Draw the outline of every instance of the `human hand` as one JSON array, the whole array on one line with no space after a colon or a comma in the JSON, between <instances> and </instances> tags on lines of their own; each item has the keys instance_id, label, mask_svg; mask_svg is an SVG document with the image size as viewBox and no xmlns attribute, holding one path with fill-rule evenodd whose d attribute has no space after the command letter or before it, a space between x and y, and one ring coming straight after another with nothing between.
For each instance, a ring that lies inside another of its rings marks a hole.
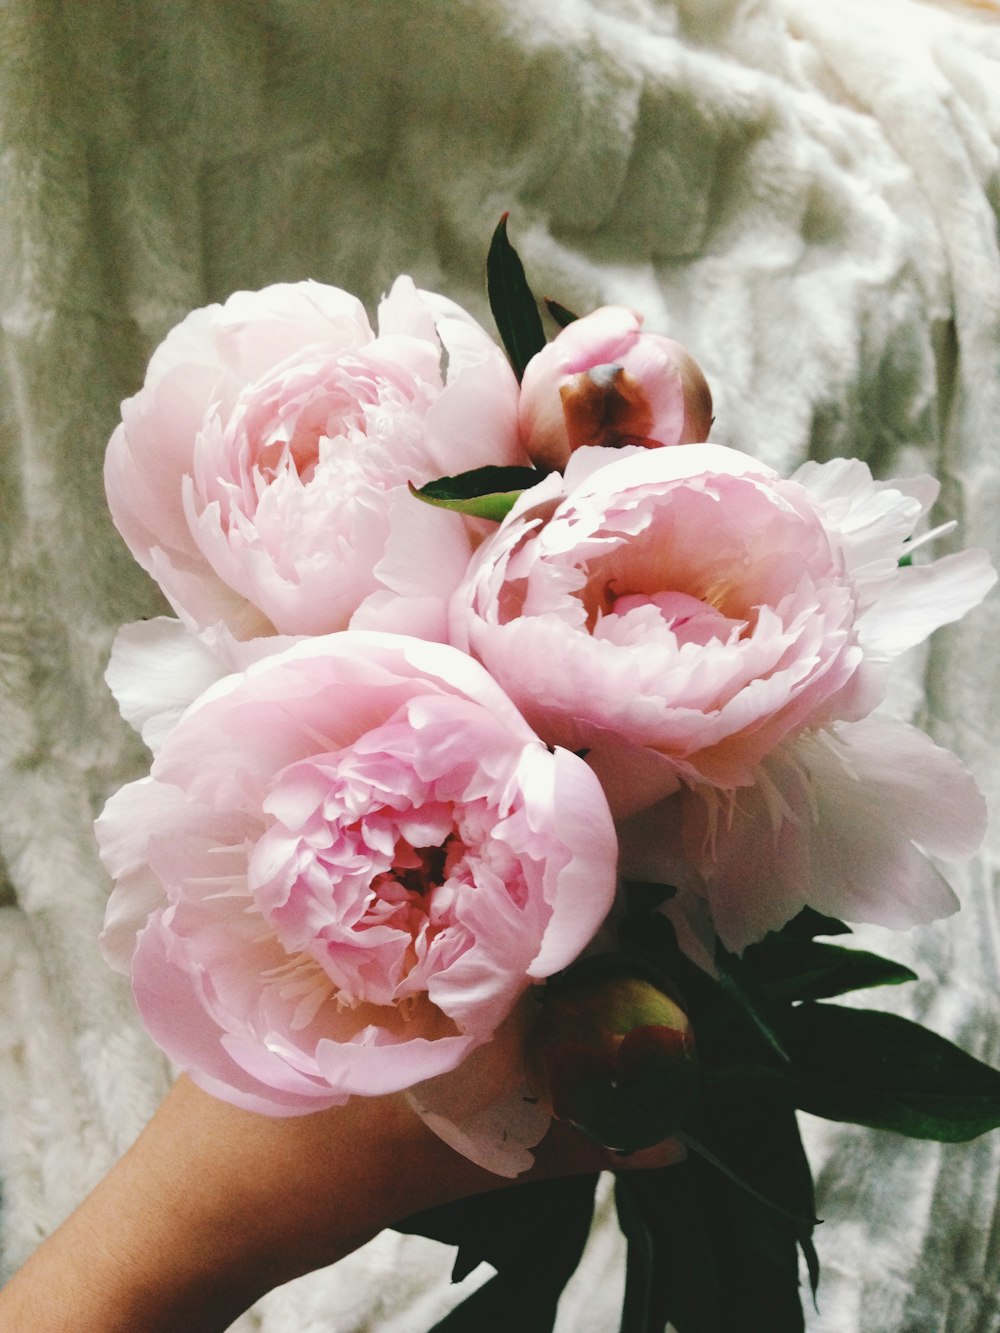
<instances>
[{"instance_id":1,"label":"human hand","mask_svg":"<svg viewBox=\"0 0 1000 1333\"><path fill-rule=\"evenodd\" d=\"M250 1113L213 1098L183 1075L133 1147L0 1294L0 1326L13 1333L219 1333L265 1292L308 1271L328 1265L411 1213L470 1195L518 1185L463 1158L434 1135L400 1096L352 1099L345 1106L285 1120ZM556 1124L536 1151L536 1165L520 1181L610 1169L664 1166L683 1155L679 1146L671 1142L621 1159L564 1125Z\"/></svg>"}]
</instances>

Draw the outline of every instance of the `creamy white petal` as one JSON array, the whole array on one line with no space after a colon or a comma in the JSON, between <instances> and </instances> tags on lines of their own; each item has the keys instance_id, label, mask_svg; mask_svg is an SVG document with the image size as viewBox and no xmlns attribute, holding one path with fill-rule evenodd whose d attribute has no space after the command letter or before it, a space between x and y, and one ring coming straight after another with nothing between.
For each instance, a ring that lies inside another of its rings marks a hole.
<instances>
[{"instance_id":1,"label":"creamy white petal","mask_svg":"<svg viewBox=\"0 0 1000 1333\"><path fill-rule=\"evenodd\" d=\"M997 574L985 549L969 548L927 564L900 569L893 585L884 592L872 608L858 620L858 630L866 655L888 661L921 642L940 626L957 621L984 599L996 582Z\"/></svg>"}]
</instances>

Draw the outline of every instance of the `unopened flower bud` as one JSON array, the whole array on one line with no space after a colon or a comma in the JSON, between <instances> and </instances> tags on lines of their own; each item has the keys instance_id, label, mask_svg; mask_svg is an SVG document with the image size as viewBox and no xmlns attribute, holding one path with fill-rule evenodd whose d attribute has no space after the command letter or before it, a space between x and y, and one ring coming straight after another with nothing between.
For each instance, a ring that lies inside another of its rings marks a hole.
<instances>
[{"instance_id":1,"label":"unopened flower bud","mask_svg":"<svg viewBox=\"0 0 1000 1333\"><path fill-rule=\"evenodd\" d=\"M548 1098L554 1117L569 1122L604 1146L620 1152L630 1152L660 1143L677 1129L694 1100L698 1085L698 1064L689 1020L681 1007L659 987L621 959L589 959L549 986L542 999L542 1011L529 1044L529 1065L540 1094Z\"/></svg>"},{"instance_id":2,"label":"unopened flower bud","mask_svg":"<svg viewBox=\"0 0 1000 1333\"><path fill-rule=\"evenodd\" d=\"M642 332L640 316L623 307L606 306L568 325L528 363L523 376L519 406L519 425L524 445L533 462L541 468L562 470L574 450L588 444L617 448L629 444L653 447L700 442L707 438L712 422L712 399L705 377L686 349L668 337Z\"/></svg>"}]
</instances>

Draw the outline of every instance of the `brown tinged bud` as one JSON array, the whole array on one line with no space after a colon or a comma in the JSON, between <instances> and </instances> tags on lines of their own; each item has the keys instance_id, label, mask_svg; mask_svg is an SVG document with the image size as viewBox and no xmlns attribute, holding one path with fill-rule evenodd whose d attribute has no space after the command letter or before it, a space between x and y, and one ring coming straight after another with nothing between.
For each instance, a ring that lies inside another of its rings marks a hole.
<instances>
[{"instance_id":1,"label":"brown tinged bud","mask_svg":"<svg viewBox=\"0 0 1000 1333\"><path fill-rule=\"evenodd\" d=\"M547 987L541 999L542 1010L528 1045L529 1069L540 1094L550 1102L554 1117L568 1122L609 1149L624 1153L656 1145L676 1131L693 1102L698 1090L698 1064L690 1023L681 1006L631 963L617 958L586 959Z\"/></svg>"},{"instance_id":2,"label":"brown tinged bud","mask_svg":"<svg viewBox=\"0 0 1000 1333\"><path fill-rule=\"evenodd\" d=\"M573 451L585 445L658 447L706 441L712 422L712 396L701 369L682 345L664 336L642 332L642 318L624 307L608 306L569 324L527 364L522 381L519 408L519 426L526 451L538 468L563 469Z\"/></svg>"},{"instance_id":3,"label":"brown tinged bud","mask_svg":"<svg viewBox=\"0 0 1000 1333\"><path fill-rule=\"evenodd\" d=\"M644 442L653 426L652 412L641 385L620 364L597 365L570 378L559 389L567 435L571 452L584 445L619 445Z\"/></svg>"}]
</instances>

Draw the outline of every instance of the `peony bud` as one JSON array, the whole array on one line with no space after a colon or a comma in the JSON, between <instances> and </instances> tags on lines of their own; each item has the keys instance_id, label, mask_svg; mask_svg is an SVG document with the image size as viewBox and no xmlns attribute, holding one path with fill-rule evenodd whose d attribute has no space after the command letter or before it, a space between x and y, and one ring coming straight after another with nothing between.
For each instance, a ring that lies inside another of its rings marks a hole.
<instances>
[{"instance_id":1,"label":"peony bud","mask_svg":"<svg viewBox=\"0 0 1000 1333\"><path fill-rule=\"evenodd\" d=\"M695 1098L698 1086L698 1064L689 1020L679 1005L631 965L619 959L599 958L581 963L545 990L542 1012L529 1042L529 1068L540 1095L548 1097L554 1117L568 1122L604 1146L622 1153L656 1145L676 1131Z\"/></svg>"},{"instance_id":2,"label":"peony bud","mask_svg":"<svg viewBox=\"0 0 1000 1333\"><path fill-rule=\"evenodd\" d=\"M562 470L573 451L585 445L655 447L705 441L712 423L712 402L709 387L697 363L679 343L665 337L641 332L641 317L623 307L607 306L569 324L528 363L523 376L519 406L519 428L527 452L537 467Z\"/></svg>"}]
</instances>

